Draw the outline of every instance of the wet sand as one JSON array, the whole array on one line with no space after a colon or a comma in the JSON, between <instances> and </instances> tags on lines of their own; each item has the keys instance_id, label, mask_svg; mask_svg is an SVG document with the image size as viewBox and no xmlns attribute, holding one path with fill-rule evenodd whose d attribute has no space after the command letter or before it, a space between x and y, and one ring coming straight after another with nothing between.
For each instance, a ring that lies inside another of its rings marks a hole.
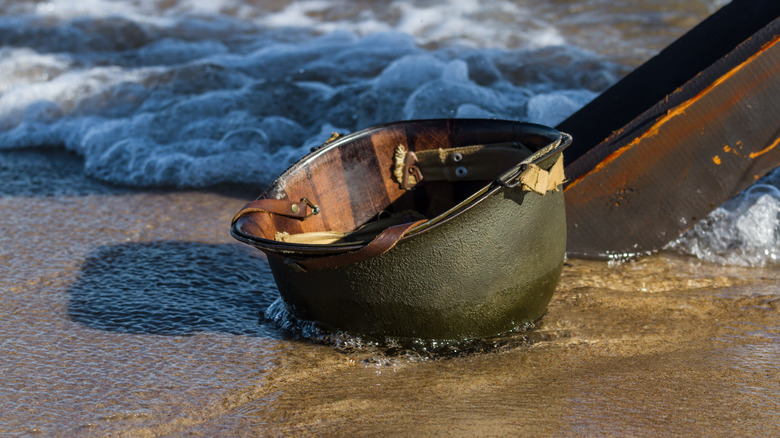
<instances>
[{"instance_id":1,"label":"wet sand","mask_svg":"<svg viewBox=\"0 0 780 438\"><path fill-rule=\"evenodd\" d=\"M109 187L81 176L81 160L60 151L25 151L0 153L0 375L0 435L111 436L401 435L684 436L780 436L780 269L723 267L665 253L622 264L570 259L549 310L535 330L498 340L493 351L433 358L416 355L392 355L375 348L334 347L298 339L262 319L262 312L278 297L263 256L228 236L228 222L247 194L221 191L148 191Z\"/></svg>"}]
</instances>

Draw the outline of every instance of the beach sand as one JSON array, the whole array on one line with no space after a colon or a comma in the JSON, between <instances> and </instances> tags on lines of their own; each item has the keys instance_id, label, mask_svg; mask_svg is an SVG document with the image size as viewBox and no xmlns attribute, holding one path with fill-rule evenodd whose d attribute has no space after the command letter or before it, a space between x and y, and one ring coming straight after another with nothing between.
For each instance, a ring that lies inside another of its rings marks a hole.
<instances>
[{"instance_id":1,"label":"beach sand","mask_svg":"<svg viewBox=\"0 0 780 438\"><path fill-rule=\"evenodd\" d=\"M660 254L621 264L569 259L548 312L534 330L499 340L491 351L434 357L390 354L377 349L326 345L295 338L261 317L278 295L262 254L233 240L228 233L230 218L250 196L247 190L147 191L108 186L84 177L80 158L57 150L2 151L0 159L0 334L0 435L101 436L413 435L674 436L780 436L780 269L718 266L671 254Z\"/></svg>"}]
</instances>

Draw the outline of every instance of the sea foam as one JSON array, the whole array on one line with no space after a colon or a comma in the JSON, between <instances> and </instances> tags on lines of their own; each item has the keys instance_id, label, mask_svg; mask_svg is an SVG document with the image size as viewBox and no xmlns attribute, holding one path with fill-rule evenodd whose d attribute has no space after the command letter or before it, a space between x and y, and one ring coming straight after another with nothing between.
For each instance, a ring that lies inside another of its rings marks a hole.
<instances>
[{"instance_id":1,"label":"sea foam","mask_svg":"<svg viewBox=\"0 0 780 438\"><path fill-rule=\"evenodd\" d=\"M615 78L615 65L573 46L522 50L453 48L426 50L409 34L394 32L360 35L346 31L299 37L294 43L258 27L256 40L242 34L234 40L205 32L202 39L193 39L191 32L114 17L106 18L134 31L120 32L106 26L102 18L41 24L39 17L15 17L18 34L8 34L0 61L14 81L6 85L0 99L0 148L15 148L60 144L84 157L87 175L108 182L134 186L204 187L223 182L266 184L304 153L330 136L323 128L346 133L388 121L417 118L473 116L528 120L530 108L534 123L553 124L583 104ZM589 65L591 73L579 73L558 82L538 73L544 69L561 69L561 59L573 67ZM88 49L53 46L67 32L82 36ZM35 35L39 47L19 47L24 36Z\"/></svg>"},{"instance_id":2,"label":"sea foam","mask_svg":"<svg viewBox=\"0 0 780 438\"><path fill-rule=\"evenodd\" d=\"M775 171L712 212L709 216L696 224L681 237L668 245L666 249L695 256L701 259L716 263L749 266L780 266L780 188L780 169Z\"/></svg>"}]
</instances>

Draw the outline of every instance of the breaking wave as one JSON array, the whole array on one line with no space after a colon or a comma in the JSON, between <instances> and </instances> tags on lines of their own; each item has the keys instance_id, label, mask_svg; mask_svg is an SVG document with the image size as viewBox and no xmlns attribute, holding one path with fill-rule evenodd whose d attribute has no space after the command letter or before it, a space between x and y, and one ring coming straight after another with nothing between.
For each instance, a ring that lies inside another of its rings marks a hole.
<instances>
[{"instance_id":1,"label":"breaking wave","mask_svg":"<svg viewBox=\"0 0 780 438\"><path fill-rule=\"evenodd\" d=\"M202 187L224 182L265 184L333 131L348 132L393 120L436 117L495 117L555 124L594 97L615 79L615 66L575 47L519 50L423 50L408 34L384 33L360 37L350 32L335 32L291 44L273 39L232 48L215 41L184 41L165 38L119 52L73 53L45 53L25 47L5 47L0 53L2 67L12 78L0 96L0 148L20 148L41 145L62 145L84 157L86 174L103 181L134 186ZM557 64L567 64L571 70L563 71Z\"/></svg>"},{"instance_id":2,"label":"breaking wave","mask_svg":"<svg viewBox=\"0 0 780 438\"><path fill-rule=\"evenodd\" d=\"M734 198L715 210L707 217L696 224L680 238L668 245L666 249L690 255L715 263L760 267L767 266L780 266L780 188L780 171L776 170Z\"/></svg>"}]
</instances>

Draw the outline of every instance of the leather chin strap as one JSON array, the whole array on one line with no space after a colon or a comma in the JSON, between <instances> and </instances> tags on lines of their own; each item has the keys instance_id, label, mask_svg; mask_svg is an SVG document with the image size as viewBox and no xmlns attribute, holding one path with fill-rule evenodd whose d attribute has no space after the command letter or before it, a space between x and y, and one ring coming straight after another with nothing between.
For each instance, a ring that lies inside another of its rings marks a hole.
<instances>
[{"instance_id":1,"label":"leather chin strap","mask_svg":"<svg viewBox=\"0 0 780 438\"><path fill-rule=\"evenodd\" d=\"M417 221L393 226L387 228L360 250L329 256L297 260L293 264L297 265L306 271L313 271L325 269L332 269L341 267L373 258L378 256L393 248L404 235L412 228L426 221L425 219Z\"/></svg>"},{"instance_id":2,"label":"leather chin strap","mask_svg":"<svg viewBox=\"0 0 780 438\"><path fill-rule=\"evenodd\" d=\"M246 215L252 213L266 213L280 215L303 220L312 214L317 214L319 211L319 207L313 206L313 211L309 213L308 209L310 206L309 202L305 198L299 202L293 202L288 200L264 199L260 199L247 203L233 218L231 224L235 224L237 220Z\"/></svg>"},{"instance_id":3,"label":"leather chin strap","mask_svg":"<svg viewBox=\"0 0 780 438\"><path fill-rule=\"evenodd\" d=\"M397 243L411 228L422 223L427 220L418 221L391 226L385 229L372 240L362 248L356 251L329 256L297 260L292 263L306 271L337 268L369 259L382 254L394 247ZM236 223L239 219L251 213L264 213L280 215L303 220L313 214L319 213L319 207L312 204L305 198L299 202L293 202L288 200L262 199L249 202L233 217L232 224Z\"/></svg>"}]
</instances>

